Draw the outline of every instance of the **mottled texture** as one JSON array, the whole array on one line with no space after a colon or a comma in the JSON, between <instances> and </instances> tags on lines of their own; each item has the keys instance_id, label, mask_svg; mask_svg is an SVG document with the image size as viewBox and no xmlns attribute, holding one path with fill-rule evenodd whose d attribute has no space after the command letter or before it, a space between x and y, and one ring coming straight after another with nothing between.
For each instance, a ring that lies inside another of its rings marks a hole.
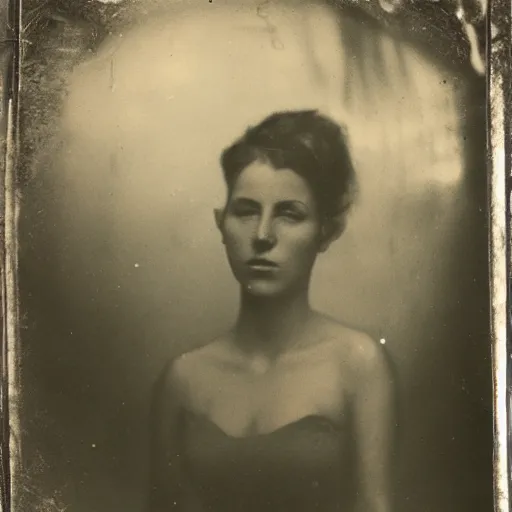
<instances>
[{"instance_id":1,"label":"mottled texture","mask_svg":"<svg viewBox=\"0 0 512 512\"><path fill-rule=\"evenodd\" d=\"M119 16L110 19L112 38L90 37L90 23L76 23L63 2L60 20L26 28L23 94L23 208L20 228L23 323L25 468L38 494L27 510L58 493L71 512L138 511L144 498L146 419L149 388L164 359L203 342L230 322L236 306L236 289L227 271L211 210L223 193L218 157L221 146L265 110L289 104L323 101L331 69L339 66L333 58L342 51L345 63L332 86L343 93L339 114L349 123L362 194L338 248L321 260L314 278L313 300L318 307L385 340L398 374L403 418L396 510L487 511L490 502L491 422L487 279L485 141L485 82L465 64L466 46L441 23L414 16L406 26L417 46L431 49L426 54L380 30L372 18L347 6L335 39L339 42L317 72L300 31L287 24L277 32L284 46L255 30L247 37L222 23L225 17L176 20L174 15L158 17L165 30L154 30L149 22L129 31L130 5L104 7ZM218 73L216 56L224 55L227 68L241 72ZM427 41L446 35L438 50ZM73 1L75 17L82 18L81 4ZM40 457L50 469L34 471ZM262 20L252 15L248 21L257 25ZM333 35L321 25L319 34ZM27 12L38 4L26 2Z\"/></svg>"}]
</instances>

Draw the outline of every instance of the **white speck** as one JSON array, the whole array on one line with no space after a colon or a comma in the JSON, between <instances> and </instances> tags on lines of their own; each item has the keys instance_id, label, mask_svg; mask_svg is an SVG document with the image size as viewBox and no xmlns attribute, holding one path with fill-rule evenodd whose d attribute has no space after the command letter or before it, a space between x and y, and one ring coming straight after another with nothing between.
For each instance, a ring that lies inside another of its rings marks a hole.
<instances>
[{"instance_id":1,"label":"white speck","mask_svg":"<svg viewBox=\"0 0 512 512\"><path fill-rule=\"evenodd\" d=\"M92 448L96 448L96 444L92 444L92 446L91 444Z\"/></svg>"},{"instance_id":2,"label":"white speck","mask_svg":"<svg viewBox=\"0 0 512 512\"><path fill-rule=\"evenodd\" d=\"M134 266L135 268L139 268L140 265L137 263L135 263Z\"/></svg>"},{"instance_id":3,"label":"white speck","mask_svg":"<svg viewBox=\"0 0 512 512\"><path fill-rule=\"evenodd\" d=\"M380 339L380 344L384 345L386 342L387 341L383 338Z\"/></svg>"}]
</instances>

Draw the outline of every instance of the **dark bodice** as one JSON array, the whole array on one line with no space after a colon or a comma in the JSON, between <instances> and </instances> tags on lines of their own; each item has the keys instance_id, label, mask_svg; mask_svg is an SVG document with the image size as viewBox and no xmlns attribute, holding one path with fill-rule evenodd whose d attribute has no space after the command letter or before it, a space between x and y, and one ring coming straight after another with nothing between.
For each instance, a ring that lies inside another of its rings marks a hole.
<instances>
[{"instance_id":1,"label":"dark bodice","mask_svg":"<svg viewBox=\"0 0 512 512\"><path fill-rule=\"evenodd\" d=\"M192 491L201 504L202 512L349 512L354 492L353 479L353 468L349 433L321 416L311 415L284 426L270 433L240 438L230 436L209 420L185 410L180 435L182 466Z\"/></svg>"}]
</instances>

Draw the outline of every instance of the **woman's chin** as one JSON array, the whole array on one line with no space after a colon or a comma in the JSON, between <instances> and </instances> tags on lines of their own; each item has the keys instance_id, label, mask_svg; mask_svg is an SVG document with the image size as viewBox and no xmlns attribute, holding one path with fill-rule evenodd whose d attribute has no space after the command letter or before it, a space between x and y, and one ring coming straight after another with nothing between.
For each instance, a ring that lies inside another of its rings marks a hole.
<instances>
[{"instance_id":1,"label":"woman's chin","mask_svg":"<svg viewBox=\"0 0 512 512\"><path fill-rule=\"evenodd\" d=\"M266 297L270 298L277 297L286 293L278 283L267 280L251 280L251 281L242 285L244 291L248 294L255 297Z\"/></svg>"}]
</instances>

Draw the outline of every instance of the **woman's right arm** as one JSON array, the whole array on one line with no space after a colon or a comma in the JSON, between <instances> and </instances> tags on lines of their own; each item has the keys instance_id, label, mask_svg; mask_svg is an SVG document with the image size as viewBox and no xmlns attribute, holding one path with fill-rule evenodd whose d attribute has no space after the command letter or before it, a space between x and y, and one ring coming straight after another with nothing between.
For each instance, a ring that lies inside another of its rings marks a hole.
<instances>
[{"instance_id":1,"label":"woman's right arm","mask_svg":"<svg viewBox=\"0 0 512 512\"><path fill-rule=\"evenodd\" d=\"M182 494L182 473L180 469L180 442L178 438L179 422L179 417L181 409L181 397L173 375L174 361L170 361L165 367L154 386L150 411L150 446L149 461L150 465L149 472L150 482L148 512L169 512L174 511L179 512L183 511Z\"/></svg>"}]
</instances>

